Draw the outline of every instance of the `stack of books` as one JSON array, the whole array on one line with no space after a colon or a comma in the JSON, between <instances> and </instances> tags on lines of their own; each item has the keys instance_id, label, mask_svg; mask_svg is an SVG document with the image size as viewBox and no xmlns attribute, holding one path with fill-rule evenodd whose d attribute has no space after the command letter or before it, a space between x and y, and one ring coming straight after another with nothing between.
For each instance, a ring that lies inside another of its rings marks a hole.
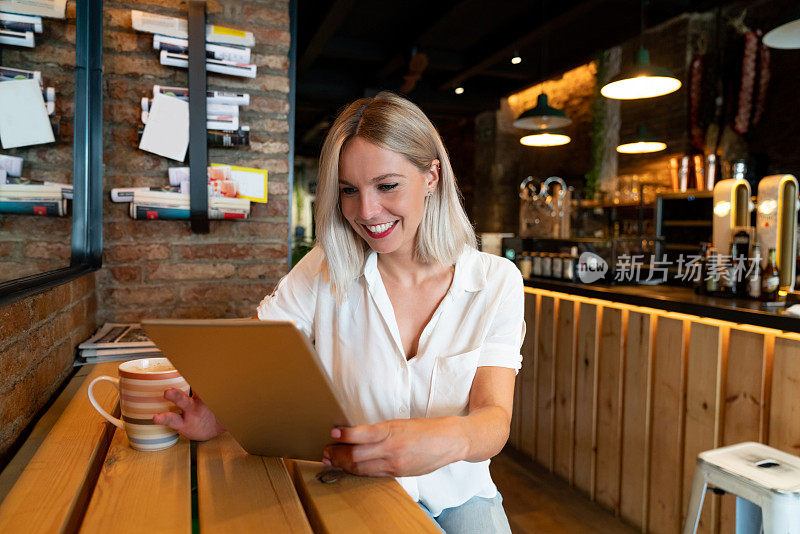
<instances>
[{"instance_id":1,"label":"stack of books","mask_svg":"<svg viewBox=\"0 0 800 534\"><path fill-rule=\"evenodd\" d=\"M190 219L190 196L189 167L174 167L169 169L170 186L158 187L143 187L115 188L111 190L111 198L113 202L130 202L130 216L134 219ZM213 165L207 168L208 215L209 219L247 219L250 213L250 198L240 198L240 189L248 189L248 184L234 180L232 175L234 167L227 165ZM255 169L244 169L237 167L245 177L263 172ZM266 177L261 175L264 182L263 189L266 192ZM247 174L246 170L257 172Z\"/></svg>"},{"instance_id":2,"label":"stack of books","mask_svg":"<svg viewBox=\"0 0 800 534\"><path fill-rule=\"evenodd\" d=\"M188 193L157 191L135 191L130 206L130 216L134 219L190 219L190 197ZM242 198L214 197L208 197L208 219L245 219L249 217L250 211L250 201Z\"/></svg>"},{"instance_id":3,"label":"stack of books","mask_svg":"<svg viewBox=\"0 0 800 534\"><path fill-rule=\"evenodd\" d=\"M147 336L139 324L105 323L94 335L78 346L79 352L77 365L128 360L162 356L161 352Z\"/></svg>"},{"instance_id":4,"label":"stack of books","mask_svg":"<svg viewBox=\"0 0 800 534\"><path fill-rule=\"evenodd\" d=\"M250 63L251 49L255 44L254 33L207 24L206 31L206 71L250 78L256 78L256 65ZM153 48L160 51L160 64L188 68L188 25L186 20L132 10L132 25L135 30L154 34Z\"/></svg>"},{"instance_id":5,"label":"stack of books","mask_svg":"<svg viewBox=\"0 0 800 534\"><path fill-rule=\"evenodd\" d=\"M64 216L68 214L67 200L72 199L73 185L52 182L33 180L21 176L23 159L15 156L0 155L0 213L28 214L39 215Z\"/></svg>"},{"instance_id":6,"label":"stack of books","mask_svg":"<svg viewBox=\"0 0 800 534\"><path fill-rule=\"evenodd\" d=\"M225 147L250 146L250 127L239 123L239 106L248 106L250 101L250 95L246 93L215 91L207 91L207 142L210 147ZM162 94L188 101L188 88L153 85L153 95ZM152 98L144 97L141 100L141 119L144 126L148 121L150 108L153 102ZM139 139L143 133L143 126L139 131Z\"/></svg>"},{"instance_id":7,"label":"stack of books","mask_svg":"<svg viewBox=\"0 0 800 534\"><path fill-rule=\"evenodd\" d=\"M10 45L31 48L35 46L35 34L41 34L43 30L42 17L64 19L66 12L66 2L62 0L37 0L33 1L27 0L0 0L0 44Z\"/></svg>"},{"instance_id":8,"label":"stack of books","mask_svg":"<svg viewBox=\"0 0 800 534\"><path fill-rule=\"evenodd\" d=\"M42 33L42 18L39 16L35 16L4 12L0 12L0 44L10 45L31 48L35 46L35 33Z\"/></svg>"}]
</instances>

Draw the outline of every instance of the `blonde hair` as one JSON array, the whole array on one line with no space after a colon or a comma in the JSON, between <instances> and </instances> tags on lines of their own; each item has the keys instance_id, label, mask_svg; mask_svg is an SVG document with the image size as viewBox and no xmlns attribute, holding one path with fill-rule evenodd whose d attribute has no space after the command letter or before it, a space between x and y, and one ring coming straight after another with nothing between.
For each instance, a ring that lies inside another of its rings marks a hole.
<instances>
[{"instance_id":1,"label":"blonde hair","mask_svg":"<svg viewBox=\"0 0 800 534\"><path fill-rule=\"evenodd\" d=\"M357 136L380 147L402 155L422 172L428 172L435 159L440 161L439 182L431 197L427 199L423 217L417 232L415 248L415 259L427 263L435 262L445 265L452 265L466 246L476 248L475 234L462 206L456 180L444 145L436 129L420 108L406 99L390 92L381 92L374 97L359 99L347 106L339 115L328 132L321 151L316 198L316 233L327 259L327 268L332 290L339 299L343 299L352 284L361 274L369 246L350 225L341 212L339 200L339 161L342 149L346 142Z\"/></svg>"}]
</instances>

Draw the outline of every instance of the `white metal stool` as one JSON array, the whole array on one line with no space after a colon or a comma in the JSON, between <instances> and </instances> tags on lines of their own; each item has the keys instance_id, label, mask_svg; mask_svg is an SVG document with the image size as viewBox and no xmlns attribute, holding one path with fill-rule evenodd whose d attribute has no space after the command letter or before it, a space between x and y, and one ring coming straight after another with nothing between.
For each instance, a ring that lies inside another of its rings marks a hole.
<instances>
[{"instance_id":1,"label":"white metal stool","mask_svg":"<svg viewBox=\"0 0 800 534\"><path fill-rule=\"evenodd\" d=\"M800 534L800 458L760 443L746 442L707 451L698 455L683 534L694 534L697 529L706 489L710 485L737 496L736 533L759 532L760 528L757 513L760 507L764 534Z\"/></svg>"}]
</instances>

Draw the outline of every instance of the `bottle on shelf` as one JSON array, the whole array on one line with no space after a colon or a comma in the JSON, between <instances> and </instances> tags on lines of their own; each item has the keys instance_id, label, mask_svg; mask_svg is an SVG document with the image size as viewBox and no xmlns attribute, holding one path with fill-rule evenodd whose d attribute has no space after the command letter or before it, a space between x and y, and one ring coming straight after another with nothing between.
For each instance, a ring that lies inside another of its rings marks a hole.
<instances>
[{"instance_id":1,"label":"bottle on shelf","mask_svg":"<svg viewBox=\"0 0 800 534\"><path fill-rule=\"evenodd\" d=\"M577 246L571 246L569 256L565 265L564 278L571 282L577 282L577 266L579 258Z\"/></svg>"},{"instance_id":2,"label":"bottle on shelf","mask_svg":"<svg viewBox=\"0 0 800 534\"><path fill-rule=\"evenodd\" d=\"M542 257L541 253L537 252L530 253L532 260L533 265L532 270L532 275L538 277L542 276Z\"/></svg>"},{"instance_id":3,"label":"bottle on shelf","mask_svg":"<svg viewBox=\"0 0 800 534\"><path fill-rule=\"evenodd\" d=\"M768 302L773 302L778 300L779 280L779 272L776 263L776 252L775 248L770 248L768 254L768 259L762 275L762 300Z\"/></svg>"},{"instance_id":4,"label":"bottle on shelf","mask_svg":"<svg viewBox=\"0 0 800 534\"><path fill-rule=\"evenodd\" d=\"M530 278L531 274L532 266L532 261L529 252L523 252L520 258L519 263L519 268L523 278L525 279Z\"/></svg>"},{"instance_id":5,"label":"bottle on shelf","mask_svg":"<svg viewBox=\"0 0 800 534\"><path fill-rule=\"evenodd\" d=\"M548 278L552 277L552 262L553 258L551 253L542 253L542 276Z\"/></svg>"},{"instance_id":6,"label":"bottle on shelf","mask_svg":"<svg viewBox=\"0 0 800 534\"><path fill-rule=\"evenodd\" d=\"M707 258L707 253L710 243L706 242L701 242L700 259L700 271L697 276L693 281L694 290L696 294L702 295L706 295L706 281L705 279L708 271Z\"/></svg>"},{"instance_id":7,"label":"bottle on shelf","mask_svg":"<svg viewBox=\"0 0 800 534\"><path fill-rule=\"evenodd\" d=\"M761 272L762 269L761 264L762 259L761 256L760 247L757 243L753 245L753 252L752 263L747 282L747 293L750 298L757 299L761 298L762 277Z\"/></svg>"},{"instance_id":8,"label":"bottle on shelf","mask_svg":"<svg viewBox=\"0 0 800 534\"><path fill-rule=\"evenodd\" d=\"M736 276L737 276L736 263L738 255L738 249L736 241L731 243L729 264L727 265L726 274L722 279L723 282L722 289L727 296L733 297L737 296L737 290L738 286Z\"/></svg>"},{"instance_id":9,"label":"bottle on shelf","mask_svg":"<svg viewBox=\"0 0 800 534\"><path fill-rule=\"evenodd\" d=\"M718 292L720 279L718 269L716 268L718 260L717 254L715 249L712 245L707 248L706 264L707 266L707 272L705 278L706 290L706 294L713 295Z\"/></svg>"},{"instance_id":10,"label":"bottle on shelf","mask_svg":"<svg viewBox=\"0 0 800 534\"><path fill-rule=\"evenodd\" d=\"M555 253L551 255L552 259L552 265L551 270L552 270L551 274L553 278L560 279L562 278L562 255L559 253Z\"/></svg>"}]
</instances>

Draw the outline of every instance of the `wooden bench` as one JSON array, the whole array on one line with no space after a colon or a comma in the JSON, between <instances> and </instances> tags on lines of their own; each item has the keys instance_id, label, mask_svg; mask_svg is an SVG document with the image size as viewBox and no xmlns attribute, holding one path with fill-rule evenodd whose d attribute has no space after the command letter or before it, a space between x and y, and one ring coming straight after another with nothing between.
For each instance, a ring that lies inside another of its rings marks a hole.
<instances>
[{"instance_id":1,"label":"wooden bench","mask_svg":"<svg viewBox=\"0 0 800 534\"><path fill-rule=\"evenodd\" d=\"M393 479L366 478L343 474L332 483L323 483L316 477L324 469L321 463L285 460L248 455L227 433L207 442L194 444L183 438L173 447L159 452L141 452L130 448L125 433L104 420L90 405L85 389L93 378L104 374L115 376L117 363L83 367L36 426L29 439L0 476L0 532L7 534L21 532L27 534L65 532L234 532L267 531L273 533L416 532L438 533L436 526ZM118 393L111 387L96 387L96 399L111 413L118 413Z\"/></svg>"}]
</instances>

